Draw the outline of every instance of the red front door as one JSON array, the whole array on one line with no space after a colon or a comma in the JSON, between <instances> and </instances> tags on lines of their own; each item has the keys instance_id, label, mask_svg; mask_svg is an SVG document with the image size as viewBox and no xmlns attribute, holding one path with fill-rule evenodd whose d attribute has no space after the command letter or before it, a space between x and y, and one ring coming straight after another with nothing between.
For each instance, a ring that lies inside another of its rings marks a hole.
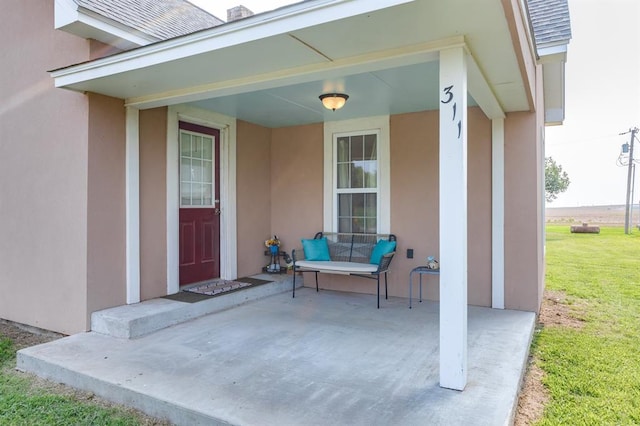
<instances>
[{"instance_id":1,"label":"red front door","mask_svg":"<svg viewBox=\"0 0 640 426\"><path fill-rule=\"evenodd\" d=\"M219 162L220 143L219 130L180 121L180 204L179 223L180 286L220 277L220 243Z\"/></svg>"}]
</instances>

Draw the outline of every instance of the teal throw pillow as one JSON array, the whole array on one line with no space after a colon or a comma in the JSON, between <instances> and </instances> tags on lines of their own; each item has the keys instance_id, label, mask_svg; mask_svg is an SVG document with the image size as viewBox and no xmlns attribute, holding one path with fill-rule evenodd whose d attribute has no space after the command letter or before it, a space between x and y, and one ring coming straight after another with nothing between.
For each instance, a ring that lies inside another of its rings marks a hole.
<instances>
[{"instance_id":1,"label":"teal throw pillow","mask_svg":"<svg viewBox=\"0 0 640 426\"><path fill-rule=\"evenodd\" d=\"M328 245L326 236L320 239L302 239L302 243L305 256L305 260L314 261L331 261L330 257Z\"/></svg>"},{"instance_id":2,"label":"teal throw pillow","mask_svg":"<svg viewBox=\"0 0 640 426\"><path fill-rule=\"evenodd\" d=\"M394 251L396 247L396 241L379 240L373 250L370 259L370 264L380 264L381 259L385 254L390 253Z\"/></svg>"}]
</instances>

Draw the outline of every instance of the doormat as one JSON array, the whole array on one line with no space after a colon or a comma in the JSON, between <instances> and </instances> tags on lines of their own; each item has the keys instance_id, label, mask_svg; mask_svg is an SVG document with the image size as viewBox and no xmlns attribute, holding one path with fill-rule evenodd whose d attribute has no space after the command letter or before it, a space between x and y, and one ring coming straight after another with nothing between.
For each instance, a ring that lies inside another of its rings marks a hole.
<instances>
[{"instance_id":1,"label":"doormat","mask_svg":"<svg viewBox=\"0 0 640 426\"><path fill-rule=\"evenodd\" d=\"M242 277L233 281L225 280L218 280L208 283L184 289L175 294L164 296L161 298L189 303L196 303L223 294L239 290L272 282L272 281L248 277Z\"/></svg>"},{"instance_id":2,"label":"doormat","mask_svg":"<svg viewBox=\"0 0 640 426\"><path fill-rule=\"evenodd\" d=\"M228 293L246 288L265 284L272 281L257 279L248 277L244 277L233 281L227 280L218 280L205 284L185 289L182 291L186 292L209 296L217 296L221 294Z\"/></svg>"},{"instance_id":3,"label":"doormat","mask_svg":"<svg viewBox=\"0 0 640 426\"><path fill-rule=\"evenodd\" d=\"M273 281L261 279L249 277L242 277L235 280L235 281L252 284L258 285L268 283Z\"/></svg>"},{"instance_id":4,"label":"doormat","mask_svg":"<svg viewBox=\"0 0 640 426\"><path fill-rule=\"evenodd\" d=\"M210 299L212 296L183 291L181 291L175 294L163 296L162 298L177 301L188 303L194 303Z\"/></svg>"}]
</instances>

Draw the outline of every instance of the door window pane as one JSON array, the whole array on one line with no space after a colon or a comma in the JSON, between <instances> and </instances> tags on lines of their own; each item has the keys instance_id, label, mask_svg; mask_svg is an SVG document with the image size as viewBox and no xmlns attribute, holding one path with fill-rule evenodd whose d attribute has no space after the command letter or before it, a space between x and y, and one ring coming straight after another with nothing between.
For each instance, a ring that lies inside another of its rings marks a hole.
<instances>
[{"instance_id":1,"label":"door window pane","mask_svg":"<svg viewBox=\"0 0 640 426\"><path fill-rule=\"evenodd\" d=\"M213 166L213 155L214 139L209 136L204 136L190 133L186 131L180 131L180 198L182 206L209 206L213 205L213 175L214 171Z\"/></svg>"},{"instance_id":2,"label":"door window pane","mask_svg":"<svg viewBox=\"0 0 640 426\"><path fill-rule=\"evenodd\" d=\"M212 147L213 142L213 138L209 137L203 137L202 140L202 151L203 153L202 158L207 159L211 159L213 158Z\"/></svg>"},{"instance_id":3,"label":"door window pane","mask_svg":"<svg viewBox=\"0 0 640 426\"><path fill-rule=\"evenodd\" d=\"M213 174L213 163L210 161L203 160L203 182L210 183L212 182Z\"/></svg>"},{"instance_id":4,"label":"door window pane","mask_svg":"<svg viewBox=\"0 0 640 426\"><path fill-rule=\"evenodd\" d=\"M200 136L192 136L192 149L191 156L194 158L202 158L202 137Z\"/></svg>"},{"instance_id":5,"label":"door window pane","mask_svg":"<svg viewBox=\"0 0 640 426\"><path fill-rule=\"evenodd\" d=\"M187 133L181 133L180 142L180 147L181 157L191 157L190 152L191 154L191 135Z\"/></svg>"}]
</instances>

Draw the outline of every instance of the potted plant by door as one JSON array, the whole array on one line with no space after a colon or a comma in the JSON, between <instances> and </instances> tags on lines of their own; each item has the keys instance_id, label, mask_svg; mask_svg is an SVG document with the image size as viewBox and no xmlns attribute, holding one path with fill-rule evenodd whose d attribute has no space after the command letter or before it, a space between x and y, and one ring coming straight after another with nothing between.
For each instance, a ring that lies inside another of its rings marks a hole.
<instances>
[{"instance_id":1,"label":"potted plant by door","mask_svg":"<svg viewBox=\"0 0 640 426\"><path fill-rule=\"evenodd\" d=\"M279 257L279 253L280 241L275 234L274 237L269 239L265 241L265 245L268 249L271 256L270 264L267 268L267 272L279 272L280 270Z\"/></svg>"}]
</instances>

